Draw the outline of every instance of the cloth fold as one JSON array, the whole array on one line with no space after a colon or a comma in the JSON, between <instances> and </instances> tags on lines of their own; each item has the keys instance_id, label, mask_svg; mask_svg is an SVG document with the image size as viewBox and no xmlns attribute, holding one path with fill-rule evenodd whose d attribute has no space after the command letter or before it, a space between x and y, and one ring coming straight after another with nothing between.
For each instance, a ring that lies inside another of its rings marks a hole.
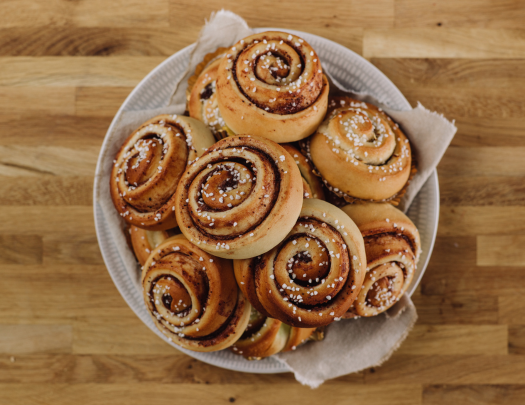
<instances>
[{"instance_id":1,"label":"cloth fold","mask_svg":"<svg viewBox=\"0 0 525 405\"><path fill-rule=\"evenodd\" d=\"M317 387L326 380L379 365L388 359L406 337L417 320L417 312L410 298L405 296L388 313L372 318L364 318L335 322L327 328L325 340L299 347L296 351L273 356L292 371L298 381L313 388ZM187 79L191 76L196 66L206 54L214 51L219 47L227 47L253 33L243 19L230 11L222 10L212 14L210 20L206 22L192 51L189 65L183 76L174 85L174 90L168 106L152 110L123 112L115 126L107 135L106 148L102 150L100 179L95 194L111 230L113 239L126 268L136 285L140 290L140 268L127 244L124 232L124 223L114 208L109 193L109 176L113 159L118 149L127 136L143 122L159 114L181 114L184 110L186 98ZM356 98L378 104L395 120L399 123L407 134L418 157L418 172L413 178L399 207L406 212L411 202L437 165L453 137L456 130L455 126L441 115L429 111L419 104L416 108L405 111L395 111L368 95L355 93L338 83L332 78L333 83L342 91Z\"/></svg>"}]
</instances>

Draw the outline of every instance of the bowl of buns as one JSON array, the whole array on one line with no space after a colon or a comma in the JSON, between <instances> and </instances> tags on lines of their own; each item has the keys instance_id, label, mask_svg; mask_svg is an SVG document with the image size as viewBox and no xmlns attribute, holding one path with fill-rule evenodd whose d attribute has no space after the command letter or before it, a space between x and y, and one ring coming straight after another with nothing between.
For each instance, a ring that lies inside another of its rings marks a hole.
<instances>
[{"instance_id":1,"label":"bowl of buns","mask_svg":"<svg viewBox=\"0 0 525 405\"><path fill-rule=\"evenodd\" d=\"M100 204L95 200L95 219L101 251L112 278L128 304L155 333L171 345L200 360L234 370L264 373L289 371L272 356L289 351L300 357L302 346L318 344L333 322L350 322L383 314L416 289L429 259L436 235L439 207L439 188L435 171L421 189L406 214L397 207L419 167L409 136L380 106L332 91L332 78L357 92L370 94L401 111L411 106L388 78L360 56L335 43L311 34L279 29L256 29L254 34L207 54L189 76L184 111L177 114L153 114L127 132L123 142L105 142L100 156L113 155L108 175L98 163L96 181L105 184L120 231L128 238L126 248L136 264L136 276L130 273L129 262L123 261L113 236L115 224L105 220ZM184 75L193 47L188 47L173 55L146 77L126 99L112 125L116 125L125 111L158 109L169 102L172 85Z\"/></svg>"}]
</instances>

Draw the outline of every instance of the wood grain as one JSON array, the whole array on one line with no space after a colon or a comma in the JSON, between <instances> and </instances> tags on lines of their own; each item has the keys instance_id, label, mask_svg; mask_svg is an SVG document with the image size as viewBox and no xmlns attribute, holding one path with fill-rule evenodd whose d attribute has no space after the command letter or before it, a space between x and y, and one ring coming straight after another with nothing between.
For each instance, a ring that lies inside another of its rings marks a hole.
<instances>
[{"instance_id":1,"label":"wood grain","mask_svg":"<svg viewBox=\"0 0 525 405\"><path fill-rule=\"evenodd\" d=\"M484 355L507 354L507 347L508 337L506 325L417 325L413 330L404 345L395 354L417 355L419 354L426 355ZM482 340L477 337L481 335L485 336Z\"/></svg>"},{"instance_id":2,"label":"wood grain","mask_svg":"<svg viewBox=\"0 0 525 405\"><path fill-rule=\"evenodd\" d=\"M45 383L59 384L64 383L74 384L89 383L106 384L147 383L170 384L214 384L217 388L221 384L277 384L281 383L293 384L295 380L291 373L277 374L265 374L261 375L237 372L223 369L199 361L176 351L162 354L105 355L101 354L26 354L13 356L14 361L8 356L0 355L0 383L38 384ZM364 374L360 373L345 377L345 382L356 385L364 382ZM152 335L154 339L163 344L163 342ZM330 381L328 385L335 385Z\"/></svg>"},{"instance_id":3,"label":"wood grain","mask_svg":"<svg viewBox=\"0 0 525 405\"><path fill-rule=\"evenodd\" d=\"M63 233L47 235L43 237L43 248L44 264L74 264L103 265L104 263L99 249L97 240L95 235L89 234L69 233L63 232Z\"/></svg>"},{"instance_id":4,"label":"wood grain","mask_svg":"<svg viewBox=\"0 0 525 405\"><path fill-rule=\"evenodd\" d=\"M87 265L64 265L54 264L50 265L30 266L2 265L2 271L3 281L0 285L0 324L70 324L73 320L85 317L92 319L109 317L114 319L124 316L134 316L127 305L121 298L103 266Z\"/></svg>"},{"instance_id":5,"label":"wood grain","mask_svg":"<svg viewBox=\"0 0 525 405\"><path fill-rule=\"evenodd\" d=\"M460 264L456 264L445 267L443 266L431 264L423 277L421 284L421 293L425 295L439 297L446 296L452 298L468 294L476 296L482 295L496 297L500 295L514 294L518 294L525 291L525 270L521 267L509 267L487 266L482 267L470 266L464 266ZM490 308L493 312L496 308Z\"/></svg>"},{"instance_id":6,"label":"wood grain","mask_svg":"<svg viewBox=\"0 0 525 405\"><path fill-rule=\"evenodd\" d=\"M116 56L111 58L99 57L72 57L68 56L60 57L45 56L36 58L31 56L9 57L0 57L0 86L58 86L62 87L81 86L134 87L148 73L165 59L164 57L122 56Z\"/></svg>"},{"instance_id":7,"label":"wood grain","mask_svg":"<svg viewBox=\"0 0 525 405\"><path fill-rule=\"evenodd\" d=\"M261 405L275 402L284 396L289 396L299 403L307 405L314 405L330 394L331 402L336 405L347 404L350 396L353 404L368 404L372 405L382 403L382 398L388 397L391 405L407 405L420 404L421 390L417 385L387 385L379 387L374 391L362 386L344 385L338 386L336 390L329 386L322 387L315 391L305 390L300 385L273 384L271 392L259 385L225 385L220 389L212 385L204 385L196 389L191 385L180 384L177 399L177 404L192 404L196 403L219 404L249 401L254 404ZM98 404L101 398L114 398L112 404L122 404L152 402L159 404L172 404L173 388L168 385L152 383L138 386L130 386L119 384L97 384L45 385L33 385L31 392L15 385L0 385L0 400L6 401L12 404L19 404L32 402L37 399L56 404L66 404L81 397L84 404Z\"/></svg>"},{"instance_id":8,"label":"wood grain","mask_svg":"<svg viewBox=\"0 0 525 405\"><path fill-rule=\"evenodd\" d=\"M446 88L455 89L460 88L464 89L471 88L512 88L518 85L525 85L525 62L521 59L477 59L463 58L459 59L441 58L372 58L371 62L383 71L388 71L390 79L399 87L403 89L416 88Z\"/></svg>"},{"instance_id":9,"label":"wood grain","mask_svg":"<svg viewBox=\"0 0 525 405\"><path fill-rule=\"evenodd\" d=\"M53 115L57 114L64 115L73 115L75 112L75 89L70 87L54 88L50 88L35 86L29 87L0 87L0 108L5 112L9 112L13 114L48 114ZM46 103L38 102L34 102L37 100L46 100Z\"/></svg>"},{"instance_id":10,"label":"wood grain","mask_svg":"<svg viewBox=\"0 0 525 405\"><path fill-rule=\"evenodd\" d=\"M502 209L499 207L464 207L442 206L440 210L440 218L438 234L450 236L462 235L513 234L525 233L525 207L517 206L513 206Z\"/></svg>"},{"instance_id":11,"label":"wood grain","mask_svg":"<svg viewBox=\"0 0 525 405\"><path fill-rule=\"evenodd\" d=\"M525 160L525 148L519 147L473 147L465 148L450 146L438 167L439 172L448 175L463 176L461 175L474 176L525 176L525 165L519 164Z\"/></svg>"},{"instance_id":12,"label":"wood grain","mask_svg":"<svg viewBox=\"0 0 525 405\"><path fill-rule=\"evenodd\" d=\"M435 0L313 1L290 2L241 0L150 0L81 1L57 0L3 0L0 12L0 404L63 404L222 403L359 404L521 404L525 402L525 213L525 4L523 0ZM280 27L313 33L328 38L366 57L397 86L413 106L418 102L454 120L459 130L438 167L441 201L438 235L431 259L420 285L412 297L419 315L416 326L396 353L381 366L328 381L315 391L298 384L292 374L247 374L218 368L189 357L164 343L139 320L120 295L107 272L98 247L92 211L93 176L100 147L116 110L140 80L167 57L195 41L205 19L221 7L241 14L252 27Z\"/></svg>"},{"instance_id":13,"label":"wood grain","mask_svg":"<svg viewBox=\"0 0 525 405\"><path fill-rule=\"evenodd\" d=\"M513 145L517 147L521 147L525 146L525 119L518 117L513 118L505 117L490 118L478 117L457 117L455 122L458 130L451 144L454 146L475 147L480 146L502 146Z\"/></svg>"},{"instance_id":14,"label":"wood grain","mask_svg":"<svg viewBox=\"0 0 525 405\"><path fill-rule=\"evenodd\" d=\"M515 294L508 294L504 296L500 296L498 299L499 315L499 319L500 323L504 324L513 325L525 325L525 297L522 290Z\"/></svg>"},{"instance_id":15,"label":"wood grain","mask_svg":"<svg viewBox=\"0 0 525 405\"><path fill-rule=\"evenodd\" d=\"M363 40L363 55L368 58L376 57L401 58L419 58L423 57L436 58L499 58L506 59L523 58L525 54L525 32L521 29L508 29L452 28L444 30L440 27L432 28L403 28L392 29L371 29L366 31Z\"/></svg>"},{"instance_id":16,"label":"wood grain","mask_svg":"<svg viewBox=\"0 0 525 405\"><path fill-rule=\"evenodd\" d=\"M31 26L6 28L0 29L0 56L141 56L169 56L182 48L191 44L194 40L199 30L181 30L174 27L167 27L160 25L137 25L130 27L117 27L113 26L91 27L81 27L68 25L60 26L48 25L36 28Z\"/></svg>"},{"instance_id":17,"label":"wood grain","mask_svg":"<svg viewBox=\"0 0 525 405\"><path fill-rule=\"evenodd\" d=\"M75 149L82 149L86 147L100 147L113 117L100 117L96 116L82 117L59 115L47 115L31 113L22 113L16 114L9 111L8 105L2 113L0 111L0 130L3 134L0 138L0 145L5 146L9 145L42 146L57 146Z\"/></svg>"},{"instance_id":18,"label":"wood grain","mask_svg":"<svg viewBox=\"0 0 525 405\"><path fill-rule=\"evenodd\" d=\"M74 326L73 352L78 354L131 355L135 355L140 352L143 355L158 355L152 358L158 358L162 356L167 356L171 357L175 356L182 357L186 357L176 349L170 346L153 334L150 329L133 317L127 317L116 320L111 318L107 319L86 319L75 321Z\"/></svg>"},{"instance_id":19,"label":"wood grain","mask_svg":"<svg viewBox=\"0 0 525 405\"><path fill-rule=\"evenodd\" d=\"M525 251L524 247L525 241L525 235L505 235L501 236L481 235L477 237L477 266L525 266Z\"/></svg>"},{"instance_id":20,"label":"wood grain","mask_svg":"<svg viewBox=\"0 0 525 405\"><path fill-rule=\"evenodd\" d=\"M95 0L87 2L72 2L65 0L50 0L43 2L36 0L6 0L2 2L3 12L0 21L0 27L17 27L55 25L61 26L66 25L91 26L134 26L138 24L151 24L168 27L168 0L151 0L146 3L138 0L127 0L123 2L108 3L102 0Z\"/></svg>"},{"instance_id":21,"label":"wood grain","mask_svg":"<svg viewBox=\"0 0 525 405\"><path fill-rule=\"evenodd\" d=\"M0 223L4 224L0 230L0 234L39 235L45 235L65 232L94 235L95 230L92 215L92 208L89 206L53 206L49 207L31 206L4 206L0 212Z\"/></svg>"},{"instance_id":22,"label":"wood grain","mask_svg":"<svg viewBox=\"0 0 525 405\"><path fill-rule=\"evenodd\" d=\"M0 353L18 354L35 353L64 353L71 352L73 338L71 325L2 325L2 333L0 336Z\"/></svg>"},{"instance_id":23,"label":"wood grain","mask_svg":"<svg viewBox=\"0 0 525 405\"><path fill-rule=\"evenodd\" d=\"M16 235L0 235L0 264L41 264L43 256L43 247L42 238L37 235L26 235L22 236Z\"/></svg>"},{"instance_id":24,"label":"wood grain","mask_svg":"<svg viewBox=\"0 0 525 405\"><path fill-rule=\"evenodd\" d=\"M497 355L447 355L394 355L389 362L380 367L368 370L365 374L365 380L367 384L390 384L395 382L401 384L451 384L455 385L486 384L522 384L522 376L525 371L525 356Z\"/></svg>"},{"instance_id":25,"label":"wood grain","mask_svg":"<svg viewBox=\"0 0 525 405\"><path fill-rule=\"evenodd\" d=\"M81 149L75 149L56 146L36 146L10 145L8 146L0 146L0 175L12 176L13 175L19 176L30 175L37 173L42 175L71 176L88 176L93 175L96 165L96 160L100 148L96 147L88 147Z\"/></svg>"},{"instance_id":26,"label":"wood grain","mask_svg":"<svg viewBox=\"0 0 525 405\"><path fill-rule=\"evenodd\" d=\"M428 405L451 403L459 405L469 405L474 403L479 405L498 404L515 405L522 404L525 400L525 391L524 387L517 385L479 385L457 386L447 385L449 386L433 386L425 387L423 393L423 404Z\"/></svg>"},{"instance_id":27,"label":"wood grain","mask_svg":"<svg viewBox=\"0 0 525 405\"><path fill-rule=\"evenodd\" d=\"M78 116L104 116L113 117L117 112L121 105L133 89L129 87L79 87L76 92L75 103L75 114Z\"/></svg>"},{"instance_id":28,"label":"wood grain","mask_svg":"<svg viewBox=\"0 0 525 405\"><path fill-rule=\"evenodd\" d=\"M93 178L89 176L74 176L46 175L34 170L20 169L21 176L0 176L0 205L5 206L83 206L91 206L92 202L93 186ZM21 183L25 184L23 188L19 187Z\"/></svg>"},{"instance_id":29,"label":"wood grain","mask_svg":"<svg viewBox=\"0 0 525 405\"><path fill-rule=\"evenodd\" d=\"M525 204L525 185L524 178L520 176L514 176L510 177L502 176L444 176L440 175L439 179L441 204L448 206L519 206ZM451 158L447 158L449 162Z\"/></svg>"},{"instance_id":30,"label":"wood grain","mask_svg":"<svg viewBox=\"0 0 525 405\"><path fill-rule=\"evenodd\" d=\"M500 0L496 2L489 0L479 0L472 2L466 1L442 0L438 2L430 0L396 0L395 5L395 26L403 28L410 27L433 27L437 26L446 28L453 27L498 28L523 28L522 22L525 17L525 3L521 0Z\"/></svg>"},{"instance_id":31,"label":"wood grain","mask_svg":"<svg viewBox=\"0 0 525 405\"><path fill-rule=\"evenodd\" d=\"M277 3L267 0L263 0L256 9L250 0L227 1L211 0L201 3L196 3L190 0L170 0L170 24L181 26L200 26L205 18L209 17L210 13L224 7L244 17L250 26L261 27L288 27L292 29L304 29L322 26L333 29L337 27L346 28L352 27L367 28L392 27L394 23L394 2L390 0L379 0L373 3L354 0L342 3L336 0L328 0L323 3L323 7L319 7L319 3L314 0L304 0L299 3L289 2ZM179 17L185 14L185 18ZM300 14L302 18L297 18Z\"/></svg>"}]
</instances>

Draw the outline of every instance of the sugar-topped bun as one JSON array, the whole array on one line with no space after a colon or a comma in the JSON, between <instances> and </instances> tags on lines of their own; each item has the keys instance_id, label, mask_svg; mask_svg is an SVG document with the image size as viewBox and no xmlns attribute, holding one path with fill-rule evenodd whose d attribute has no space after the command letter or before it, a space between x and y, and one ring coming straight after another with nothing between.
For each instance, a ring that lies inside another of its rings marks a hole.
<instances>
[{"instance_id":1,"label":"sugar-topped bun","mask_svg":"<svg viewBox=\"0 0 525 405\"><path fill-rule=\"evenodd\" d=\"M327 79L323 74L320 60L311 46L301 38L294 35L282 32L269 31L248 36L235 44L224 57L219 68L217 83L218 106L226 125L236 134L254 134L281 143L297 141L311 135L323 120L327 107L329 86Z\"/></svg>"},{"instance_id":2,"label":"sugar-topped bun","mask_svg":"<svg viewBox=\"0 0 525 405\"><path fill-rule=\"evenodd\" d=\"M401 211L389 204L366 203L349 205L342 208L354 221L363 235L367 259L367 274L359 295L348 315L369 316L374 316L385 311L396 303L407 290L412 281L421 250L419 232L411 220Z\"/></svg>"},{"instance_id":3,"label":"sugar-topped bun","mask_svg":"<svg viewBox=\"0 0 525 405\"><path fill-rule=\"evenodd\" d=\"M409 141L397 124L380 109L371 104L345 97L331 99L329 112L325 120L310 139L309 150L315 166L331 191L350 200L354 199L384 201L394 198L403 188L410 177L412 157Z\"/></svg>"}]
</instances>

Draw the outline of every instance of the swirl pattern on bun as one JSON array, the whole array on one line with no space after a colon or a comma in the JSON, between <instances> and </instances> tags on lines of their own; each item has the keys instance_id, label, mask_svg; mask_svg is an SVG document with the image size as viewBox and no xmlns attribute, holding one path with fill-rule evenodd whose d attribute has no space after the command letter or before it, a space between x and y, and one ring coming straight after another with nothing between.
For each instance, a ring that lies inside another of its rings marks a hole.
<instances>
[{"instance_id":1,"label":"swirl pattern on bun","mask_svg":"<svg viewBox=\"0 0 525 405\"><path fill-rule=\"evenodd\" d=\"M310 162L310 160L303 155L297 148L290 144L283 144L283 146L294 159L300 171L303 182L303 194L304 198L311 198L325 200L325 195L321 179L314 174L314 166Z\"/></svg>"},{"instance_id":2,"label":"swirl pattern on bun","mask_svg":"<svg viewBox=\"0 0 525 405\"><path fill-rule=\"evenodd\" d=\"M131 226L129 232L133 250L137 259L141 265L144 265L152 251L163 242L171 236L167 231L150 231L133 226Z\"/></svg>"},{"instance_id":3,"label":"swirl pattern on bun","mask_svg":"<svg viewBox=\"0 0 525 405\"><path fill-rule=\"evenodd\" d=\"M176 216L182 233L193 243L198 245L202 249L220 257L237 259L253 257L266 252L279 243L293 227L301 209L302 199L302 182L300 172L291 156L279 145L266 139L252 136L237 136L225 138L218 142L188 168L182 177L176 192Z\"/></svg>"},{"instance_id":4,"label":"swirl pattern on bun","mask_svg":"<svg viewBox=\"0 0 525 405\"><path fill-rule=\"evenodd\" d=\"M198 70L200 73L191 77L188 82L192 87L188 95L188 109L190 117L197 119L208 126L218 141L226 136L225 123L220 113L217 102L216 82L219 66L224 55L227 50L226 48L220 48L212 54L207 55L202 63L196 68L196 74Z\"/></svg>"},{"instance_id":5,"label":"swirl pattern on bun","mask_svg":"<svg viewBox=\"0 0 525 405\"><path fill-rule=\"evenodd\" d=\"M219 68L217 83L218 106L227 126L237 134L247 133L264 137L280 143L297 141L311 135L322 121L327 109L329 85L326 76L323 75L320 60L311 46L304 40L294 35L281 32L268 31L245 38L232 46L223 59Z\"/></svg>"},{"instance_id":6,"label":"swirl pattern on bun","mask_svg":"<svg viewBox=\"0 0 525 405\"><path fill-rule=\"evenodd\" d=\"M366 203L360 204L348 205L342 208L354 221L364 237L367 260L367 274L358 297L346 317L360 316L367 317L378 315L393 306L403 295L411 284L419 257L421 252L419 232L411 220L402 212L389 204Z\"/></svg>"},{"instance_id":7,"label":"swirl pattern on bun","mask_svg":"<svg viewBox=\"0 0 525 405\"><path fill-rule=\"evenodd\" d=\"M160 115L147 121L128 137L116 155L110 178L110 192L115 207L123 219L130 224L148 230L165 230L177 226L174 214L174 194L178 183L188 163L195 159L214 143L214 138L209 129L202 123L192 118L174 115Z\"/></svg>"},{"instance_id":8,"label":"swirl pattern on bun","mask_svg":"<svg viewBox=\"0 0 525 405\"><path fill-rule=\"evenodd\" d=\"M328 117L309 140L309 152L314 164L330 190L351 202L356 199L375 201L386 201L395 197L407 183L411 174L412 154L408 139L395 122L380 109L371 104L346 97L338 97L331 100Z\"/></svg>"},{"instance_id":9,"label":"swirl pattern on bun","mask_svg":"<svg viewBox=\"0 0 525 405\"><path fill-rule=\"evenodd\" d=\"M230 346L240 337L246 328L250 315L250 305L237 288L231 262L210 255L193 245L182 235L177 235L166 240L154 250L143 267L142 280L144 301L157 328L171 341L189 350L205 352L221 350Z\"/></svg>"},{"instance_id":10,"label":"swirl pattern on bun","mask_svg":"<svg viewBox=\"0 0 525 405\"><path fill-rule=\"evenodd\" d=\"M340 209L322 200L306 199L303 203L301 214L294 227L283 241L268 253L253 259L234 261L235 276L243 293L257 310L263 314L279 320L289 325L299 327L317 327L326 325L341 318L351 306L360 291L365 276L366 260L363 238L353 221Z\"/></svg>"},{"instance_id":11,"label":"swirl pattern on bun","mask_svg":"<svg viewBox=\"0 0 525 405\"><path fill-rule=\"evenodd\" d=\"M275 319L266 317L253 308L252 309L250 320L246 329L240 339L231 348L234 353L241 355L251 360L256 360L267 357L280 352L284 352L294 350L314 333L315 328L301 328L291 327Z\"/></svg>"}]
</instances>

